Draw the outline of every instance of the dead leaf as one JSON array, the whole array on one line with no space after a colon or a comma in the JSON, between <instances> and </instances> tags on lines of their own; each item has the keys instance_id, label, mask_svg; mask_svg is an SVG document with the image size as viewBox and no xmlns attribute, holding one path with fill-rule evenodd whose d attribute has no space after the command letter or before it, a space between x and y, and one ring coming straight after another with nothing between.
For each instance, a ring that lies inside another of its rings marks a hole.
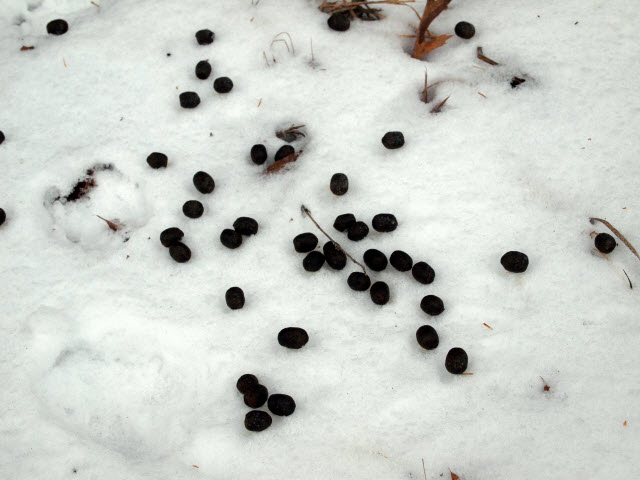
<instances>
[{"instance_id":1,"label":"dead leaf","mask_svg":"<svg viewBox=\"0 0 640 480\"><path fill-rule=\"evenodd\" d=\"M266 174L270 174L279 172L283 167L289 163L295 162L299 156L302 152L302 150L297 153L291 154L279 160L268 167L265 171Z\"/></svg>"},{"instance_id":2,"label":"dead leaf","mask_svg":"<svg viewBox=\"0 0 640 480\"><path fill-rule=\"evenodd\" d=\"M451 476L451 480L459 480L459 476L454 473L449 469L450 471Z\"/></svg>"},{"instance_id":3,"label":"dead leaf","mask_svg":"<svg viewBox=\"0 0 640 480\"><path fill-rule=\"evenodd\" d=\"M110 229L114 231L118 231L120 227L120 226L113 222L102 217L98 215L95 215L99 218L106 222Z\"/></svg>"}]
</instances>

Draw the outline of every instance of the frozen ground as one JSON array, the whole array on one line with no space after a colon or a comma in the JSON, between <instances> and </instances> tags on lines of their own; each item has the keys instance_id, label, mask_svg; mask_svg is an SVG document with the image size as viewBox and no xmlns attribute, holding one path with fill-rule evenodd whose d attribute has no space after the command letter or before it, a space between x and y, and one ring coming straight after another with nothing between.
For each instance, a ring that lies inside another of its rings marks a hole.
<instances>
[{"instance_id":1,"label":"frozen ground","mask_svg":"<svg viewBox=\"0 0 640 480\"><path fill-rule=\"evenodd\" d=\"M587 221L590 216L606 217L636 245L640 242L638 135L640 54L637 6L633 2L486 0L456 1L431 25L434 33L451 33L458 20L471 21L478 32L469 42L455 37L423 61L410 58L409 25L417 20L409 7L385 6L385 21L353 23L348 33L330 31L316 1L261 0L173 1L76 0L0 1L0 128L8 138L0 147L0 205L8 214L0 230L3 295L0 328L0 471L5 479L333 479L423 479L422 458L429 480L454 472L464 480L635 478L639 476L638 288L630 289L622 269L640 286L640 262L621 244L606 260L592 251L591 230L608 231ZM390 268L373 277L390 283L392 302L381 308L345 285L352 268L305 273L290 241L298 233L317 230L299 211L304 202L327 229L337 214L351 212L369 224L374 213L393 212L400 228L355 243L334 232L348 251L359 258L366 249L403 250L435 267L437 280L427 287ZM254 372L271 392L289 393L297 401L297 411L258 434L244 430L245 406L234 385L239 374ZM280 144L273 131L293 123L306 124L307 137L293 144L305 151L290 170L268 178L247 157L252 144L265 142L271 159ZM217 237L239 216L255 217L261 230L236 250L224 249ZM169 226L180 226L194 255L188 264L176 264L157 240L160 232ZM88 168L112 163L113 169L96 172L97 186L82 200L64 205L54 198L67 193ZM469 352L471 376L453 376L444 369L445 352L457 345ZM307 329L311 341L298 352L277 345L277 331L289 325ZM527 273L505 273L498 261L506 250L523 250L531 259ZM423 323L435 326L441 345L428 353L415 342L415 331ZM418 100L427 67L435 102L452 95L440 115ZM446 312L430 319L418 308L421 297L433 293L444 299ZM197 170L209 171L217 183L211 196L198 194L190 180ZM230 311L223 302L225 290L240 285L248 298L244 310ZM352 185L344 197L333 197L327 186L334 172L346 172ZM389 130L403 130L407 143L401 150L385 151L379 140ZM206 205L204 217L191 221L180 212L184 200L199 199ZM203 101L195 111L179 108L178 93L196 90ZM214 71L210 81L196 80L192 68L201 59L210 59ZM169 155L167 170L151 170L144 159L155 150ZM236 86L226 97L213 92L212 79L229 75ZM70 22L67 35L47 36L45 25L57 17ZM207 27L217 34L213 45L198 46L193 33ZM474 58L477 45L502 65L494 68ZM126 224L126 232L112 232L95 214ZM272 39L283 30L292 36L295 53ZM527 82L515 90L508 85L512 75L526 76Z\"/></svg>"}]
</instances>

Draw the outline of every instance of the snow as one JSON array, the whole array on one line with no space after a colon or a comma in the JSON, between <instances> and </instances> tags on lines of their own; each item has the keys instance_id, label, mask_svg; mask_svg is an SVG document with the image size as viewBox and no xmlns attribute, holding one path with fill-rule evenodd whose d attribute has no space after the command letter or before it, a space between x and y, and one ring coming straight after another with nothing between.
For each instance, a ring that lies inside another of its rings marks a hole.
<instances>
[{"instance_id":1,"label":"snow","mask_svg":"<svg viewBox=\"0 0 640 480\"><path fill-rule=\"evenodd\" d=\"M531 478L638 478L638 295L626 282L640 283L639 262L622 243L606 259L593 251L592 231L607 232L603 224L590 225L589 216L605 217L636 245L640 242L636 119L640 109L637 10L632 2L455 1L431 26L434 34L451 33L458 20L473 22L477 35L467 42L456 37L421 61L410 58L411 39L401 38L417 20L410 8L386 5L382 22L353 22L346 33L330 31L316 1L172 1L71 0L4 0L0 6L0 128L7 138L0 148L0 204L8 218L0 228L3 295L0 360L0 470L5 478L239 478L423 478L422 458L428 478L447 478L450 469L464 480ZM391 302L381 308L345 284L353 264L341 271L305 272L290 240L307 230L326 240L299 208L304 202L318 222L356 258L372 247L388 254L399 248L436 269L435 283L424 286L390 267L371 277L391 285ZM271 393L291 394L298 409L259 434L244 430L245 405L234 384L243 373L254 373ZM269 177L248 159L252 144L265 143L271 160L282 143L275 130L304 123L307 136L292 144L304 153L288 170ZM331 227L336 215L349 212L369 224L376 213L395 213L399 229L352 243ZM261 229L235 250L225 249L217 238L239 216L255 217ZM175 264L157 238L171 225L182 229L193 256L187 264ZM95 172L96 187L79 202L58 202L90 168L107 163L113 168ZM311 341L297 352L279 347L276 334L288 325L306 328ZM447 351L455 346L468 351L470 376L453 376L443 368ZM531 263L524 274L507 274L498 260L508 250L525 251ZM441 344L434 352L420 349L414 333L423 323L436 327ZM242 310L228 310L223 295L230 286L241 286L248 301ZM430 319L418 307L428 293L442 297L446 311ZM198 194L190 179L202 169L217 181L212 195ZM379 140L387 131L403 131L407 143L400 150L385 150ZM335 198L328 182L336 171L349 175L349 193ZM204 202L205 215L192 221L181 214L182 203L192 198ZM179 108L178 94L196 90L203 101L194 111ZM168 169L150 170L145 159L154 150L169 155ZM46 24L57 17L70 22L67 35L47 36ZM226 96L213 92L213 78L230 76L235 88ZM195 79L195 64L207 58L214 69L209 81ZM198 46L193 34L204 27L216 32L214 44ZM427 106L419 100L427 70L433 99ZM476 46L502 65L493 68L475 58ZM95 214L125 225L115 233ZM430 114L432 107L451 95L441 114ZM508 84L513 75L528 79L515 90Z\"/></svg>"}]
</instances>

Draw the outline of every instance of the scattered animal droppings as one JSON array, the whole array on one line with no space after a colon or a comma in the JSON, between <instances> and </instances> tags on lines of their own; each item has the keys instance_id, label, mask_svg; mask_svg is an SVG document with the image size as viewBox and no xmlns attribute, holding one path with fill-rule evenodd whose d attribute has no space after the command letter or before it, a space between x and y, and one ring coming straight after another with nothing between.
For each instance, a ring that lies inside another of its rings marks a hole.
<instances>
[{"instance_id":1,"label":"scattered animal droppings","mask_svg":"<svg viewBox=\"0 0 640 480\"><path fill-rule=\"evenodd\" d=\"M445 366L448 371L453 374L462 374L466 370L468 363L468 357L465 351L462 348L456 347L450 350L447 355L445 362Z\"/></svg>"},{"instance_id":2,"label":"scattered animal droppings","mask_svg":"<svg viewBox=\"0 0 640 480\"><path fill-rule=\"evenodd\" d=\"M291 396L283 394L272 394L269 398L267 404L268 408L274 415L283 416L288 416L294 413L296 406L294 399Z\"/></svg>"},{"instance_id":3,"label":"scattered animal droppings","mask_svg":"<svg viewBox=\"0 0 640 480\"><path fill-rule=\"evenodd\" d=\"M437 333L435 329L428 325L423 325L418 329L416 333L416 337L417 341L422 348L429 350L435 349L439 344L439 338Z\"/></svg>"},{"instance_id":4,"label":"scattered animal droppings","mask_svg":"<svg viewBox=\"0 0 640 480\"><path fill-rule=\"evenodd\" d=\"M306 345L309 339L307 332L303 329L298 327L288 327L281 330L278 335L278 343L282 346L291 349L299 349Z\"/></svg>"},{"instance_id":5,"label":"scattered animal droppings","mask_svg":"<svg viewBox=\"0 0 640 480\"><path fill-rule=\"evenodd\" d=\"M313 251L308 253L303 260L303 268L307 271L311 272L315 272L321 269L325 261L325 257L321 252L317 251Z\"/></svg>"},{"instance_id":6,"label":"scattered animal droppings","mask_svg":"<svg viewBox=\"0 0 640 480\"><path fill-rule=\"evenodd\" d=\"M215 185L214 179L207 173L202 171L200 171L195 174L193 178L193 182L195 187L200 193L208 194L214 191Z\"/></svg>"},{"instance_id":7,"label":"scattered animal droppings","mask_svg":"<svg viewBox=\"0 0 640 480\"><path fill-rule=\"evenodd\" d=\"M517 273L521 273L527 270L529 262L527 255L521 252L515 251L509 251L502 256L500 262L505 269L510 272Z\"/></svg>"},{"instance_id":8,"label":"scattered animal droppings","mask_svg":"<svg viewBox=\"0 0 640 480\"><path fill-rule=\"evenodd\" d=\"M225 296L225 300L228 307L233 310L242 309L245 303L245 299L243 290L239 287L231 287L226 291Z\"/></svg>"},{"instance_id":9,"label":"scattered animal droppings","mask_svg":"<svg viewBox=\"0 0 640 480\"><path fill-rule=\"evenodd\" d=\"M436 316L441 314L445 310L443 302L438 296L432 295L427 295L421 300L420 307L425 313L432 316Z\"/></svg>"},{"instance_id":10,"label":"scattered animal droppings","mask_svg":"<svg viewBox=\"0 0 640 480\"><path fill-rule=\"evenodd\" d=\"M382 142L384 146L388 149L396 149L400 148L404 145L405 141L402 132L396 131L388 132L382 137Z\"/></svg>"},{"instance_id":11,"label":"scattered animal droppings","mask_svg":"<svg viewBox=\"0 0 640 480\"><path fill-rule=\"evenodd\" d=\"M337 231L343 232L347 230L350 226L356 222L355 216L350 213L342 214L337 216L334 222L333 226Z\"/></svg>"},{"instance_id":12,"label":"scattered animal droppings","mask_svg":"<svg viewBox=\"0 0 640 480\"><path fill-rule=\"evenodd\" d=\"M258 231L258 225L257 221L252 218L248 217L239 217L233 224L234 230L242 235L249 236L256 234Z\"/></svg>"},{"instance_id":13,"label":"scattered animal droppings","mask_svg":"<svg viewBox=\"0 0 640 480\"><path fill-rule=\"evenodd\" d=\"M471 39L475 34L475 27L469 22L462 21L457 23L454 30L455 34L459 37L465 39Z\"/></svg>"},{"instance_id":14,"label":"scattered animal droppings","mask_svg":"<svg viewBox=\"0 0 640 480\"><path fill-rule=\"evenodd\" d=\"M230 249L234 249L239 247L242 243L242 237L239 233L234 230L230 229L225 229L221 232L220 239L221 243L226 247Z\"/></svg>"},{"instance_id":15,"label":"scattered animal droppings","mask_svg":"<svg viewBox=\"0 0 640 480\"><path fill-rule=\"evenodd\" d=\"M215 39L215 35L212 31L207 29L203 29L196 32L195 36L198 43L198 44L203 45L207 45L213 43L214 39Z\"/></svg>"},{"instance_id":16,"label":"scattered animal droppings","mask_svg":"<svg viewBox=\"0 0 640 480\"><path fill-rule=\"evenodd\" d=\"M367 275L362 272L353 272L348 276L347 282L350 288L356 291L364 291L368 290L371 284L371 280Z\"/></svg>"},{"instance_id":17,"label":"scattered animal droppings","mask_svg":"<svg viewBox=\"0 0 640 480\"><path fill-rule=\"evenodd\" d=\"M245 419L244 423L247 430L257 432L266 430L272 423L272 419L270 415L266 412L257 410L254 410L249 412L245 415Z\"/></svg>"},{"instance_id":18,"label":"scattered animal droppings","mask_svg":"<svg viewBox=\"0 0 640 480\"><path fill-rule=\"evenodd\" d=\"M65 34L68 30L68 24L65 20L61 19L57 19L49 22L46 27L48 34L55 35L61 35Z\"/></svg>"},{"instance_id":19,"label":"scattered animal droppings","mask_svg":"<svg viewBox=\"0 0 640 480\"><path fill-rule=\"evenodd\" d=\"M252 374L244 374L237 380L236 387L240 393L244 394L251 388L259 384L258 378Z\"/></svg>"},{"instance_id":20,"label":"scattered animal droppings","mask_svg":"<svg viewBox=\"0 0 640 480\"><path fill-rule=\"evenodd\" d=\"M607 233L601 233L596 236L594 241L595 247L601 252L607 254L613 251L617 245L614 237Z\"/></svg>"},{"instance_id":21,"label":"scattered animal droppings","mask_svg":"<svg viewBox=\"0 0 640 480\"><path fill-rule=\"evenodd\" d=\"M384 305L389 302L390 297L390 293L389 286L385 282L379 281L370 286L370 295L373 302L378 305Z\"/></svg>"},{"instance_id":22,"label":"scattered animal droppings","mask_svg":"<svg viewBox=\"0 0 640 480\"><path fill-rule=\"evenodd\" d=\"M225 94L229 92L233 89L233 83L231 79L227 77L220 77L214 80L213 88L216 92L221 94Z\"/></svg>"},{"instance_id":23,"label":"scattered animal droppings","mask_svg":"<svg viewBox=\"0 0 640 480\"><path fill-rule=\"evenodd\" d=\"M284 145L278 149L274 157L274 161L278 161L283 159L295 153L295 149L290 145Z\"/></svg>"},{"instance_id":24,"label":"scattered animal droppings","mask_svg":"<svg viewBox=\"0 0 640 480\"><path fill-rule=\"evenodd\" d=\"M147 158L147 162L150 167L154 169L167 168L168 158L165 154L157 152L152 152Z\"/></svg>"},{"instance_id":25,"label":"scattered animal droppings","mask_svg":"<svg viewBox=\"0 0 640 480\"><path fill-rule=\"evenodd\" d=\"M259 384L249 388L244 395L244 402L248 407L253 408L259 408L263 406L267 401L268 397L268 389L264 386Z\"/></svg>"},{"instance_id":26,"label":"scattered animal droppings","mask_svg":"<svg viewBox=\"0 0 640 480\"><path fill-rule=\"evenodd\" d=\"M179 95L179 99L181 107L190 109L195 108L200 104L200 99L197 93L193 92L184 92Z\"/></svg>"},{"instance_id":27,"label":"scattered animal droppings","mask_svg":"<svg viewBox=\"0 0 640 480\"><path fill-rule=\"evenodd\" d=\"M187 246L180 242L177 242L169 246L169 254L176 262L180 263L184 263L190 260L191 256L191 251Z\"/></svg>"},{"instance_id":28,"label":"scattered animal droppings","mask_svg":"<svg viewBox=\"0 0 640 480\"><path fill-rule=\"evenodd\" d=\"M370 249L364 252L363 258L365 263L370 269L378 272L384 270L387 266L388 262L387 258L384 253L376 249Z\"/></svg>"},{"instance_id":29,"label":"scattered animal droppings","mask_svg":"<svg viewBox=\"0 0 640 480\"><path fill-rule=\"evenodd\" d=\"M406 253L398 250L392 253L389 259L390 264L398 271L405 272L411 270L413 265L413 261L411 257Z\"/></svg>"},{"instance_id":30,"label":"scattered animal droppings","mask_svg":"<svg viewBox=\"0 0 640 480\"><path fill-rule=\"evenodd\" d=\"M310 252L315 249L318 244L318 239L316 235L310 232L298 234L293 240L294 247L297 252L302 253Z\"/></svg>"},{"instance_id":31,"label":"scattered animal droppings","mask_svg":"<svg viewBox=\"0 0 640 480\"><path fill-rule=\"evenodd\" d=\"M193 219L201 217L204 211L204 208L202 203L196 200L190 200L185 202L182 208L184 215L188 217Z\"/></svg>"},{"instance_id":32,"label":"scattered animal droppings","mask_svg":"<svg viewBox=\"0 0 640 480\"><path fill-rule=\"evenodd\" d=\"M250 155L252 162L256 164L256 165L260 165L264 164L268 157L266 147L261 144L255 144L251 149Z\"/></svg>"},{"instance_id":33,"label":"scattered animal droppings","mask_svg":"<svg viewBox=\"0 0 640 480\"><path fill-rule=\"evenodd\" d=\"M433 282L435 278L435 271L425 262L417 262L412 268L412 274L415 279L419 282L423 284L429 284Z\"/></svg>"},{"instance_id":34,"label":"scattered animal droppings","mask_svg":"<svg viewBox=\"0 0 640 480\"><path fill-rule=\"evenodd\" d=\"M204 80L208 79L212 71L211 65L208 61L205 60L198 62L195 68L195 74L198 79Z\"/></svg>"},{"instance_id":35,"label":"scattered animal droppings","mask_svg":"<svg viewBox=\"0 0 640 480\"><path fill-rule=\"evenodd\" d=\"M345 254L342 250L338 249L332 241L328 241L323 247L324 256L327 263L332 269L338 270L342 270L346 266L347 258Z\"/></svg>"},{"instance_id":36,"label":"scattered animal droppings","mask_svg":"<svg viewBox=\"0 0 640 480\"><path fill-rule=\"evenodd\" d=\"M353 241L359 241L363 239L367 236L369 232L369 228L364 222L360 221L355 221L347 230L348 234L348 238Z\"/></svg>"},{"instance_id":37,"label":"scattered animal droppings","mask_svg":"<svg viewBox=\"0 0 640 480\"><path fill-rule=\"evenodd\" d=\"M328 26L333 30L342 32L349 30L350 26L350 19L348 15L340 12L331 15L327 21Z\"/></svg>"},{"instance_id":38,"label":"scattered animal droppings","mask_svg":"<svg viewBox=\"0 0 640 480\"><path fill-rule=\"evenodd\" d=\"M332 176L330 183L330 189L333 194L337 196L341 196L347 193L349 185L348 177L342 173L337 173Z\"/></svg>"},{"instance_id":39,"label":"scattered animal droppings","mask_svg":"<svg viewBox=\"0 0 640 480\"><path fill-rule=\"evenodd\" d=\"M378 214L373 217L372 221L372 225L375 230L379 232L389 232L393 231L397 228L398 224L396 217L392 214L385 213L387 214Z\"/></svg>"},{"instance_id":40,"label":"scattered animal droppings","mask_svg":"<svg viewBox=\"0 0 640 480\"><path fill-rule=\"evenodd\" d=\"M171 227L161 232L160 237L161 244L165 247L169 247L174 244L179 242L183 238L184 234L179 228L175 227Z\"/></svg>"}]
</instances>

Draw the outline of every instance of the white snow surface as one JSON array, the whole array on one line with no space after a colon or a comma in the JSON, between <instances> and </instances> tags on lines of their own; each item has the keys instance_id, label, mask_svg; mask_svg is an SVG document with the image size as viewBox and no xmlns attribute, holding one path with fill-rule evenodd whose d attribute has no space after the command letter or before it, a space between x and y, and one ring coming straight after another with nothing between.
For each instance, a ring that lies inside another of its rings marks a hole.
<instances>
[{"instance_id":1,"label":"white snow surface","mask_svg":"<svg viewBox=\"0 0 640 480\"><path fill-rule=\"evenodd\" d=\"M594 252L591 232L609 232L603 224L590 225L589 216L608 218L632 243L640 244L638 135L640 59L639 10L633 1L454 0L430 27L434 34L450 33L462 19L476 25L472 40L453 39L421 61L409 56L416 16L408 7L384 5L384 21L355 21L344 34L330 30L317 1L251 0L95 0L2 0L0 7L0 128L7 138L0 148L0 205L8 216L1 228L0 473L5 479L414 479L429 478L450 478L449 468L463 480L639 478L640 433L638 360L640 263L622 243L606 259ZM327 231L359 260L366 249L403 250L436 269L435 283L423 285L390 267L371 277L389 283L392 301L381 307L347 286L346 277L358 266L307 273L292 245L293 236L309 231L326 240L299 208L304 203ZM268 430L254 434L243 427L247 410L234 384L243 373L254 373L271 393L289 393L298 405L292 417L276 417ZM304 152L290 168L269 177L248 159L251 145L265 143L271 159L282 142L273 133L292 124L304 124L307 136L292 144ZM398 217L399 229L352 242L331 227L335 216L349 212L370 225L373 215L388 211ZM260 231L233 251L221 245L218 235L241 215L256 218ZM179 226L193 255L188 264L175 263L157 239L162 229ZM301 350L287 350L276 343L277 332L290 325L306 328L311 340ZM60 202L89 168L107 164L112 168L95 172L96 186L78 202ZM445 355L452 346L467 350L471 375L453 376L444 369ZM527 253L531 264L524 274L507 273L498 261L510 249ZM416 343L415 330L427 323L441 336L439 348L427 352ZM427 293L441 296L447 310L438 317L427 317L418 306ZM211 173L217 185L212 195L198 194L190 180L199 169ZM240 286L248 299L243 310L228 310L223 295L230 286ZM351 189L343 198L331 194L328 181L336 171L348 174ZM195 221L182 215L182 204L191 198L204 202L205 215ZM405 134L405 147L386 151L379 139L395 129ZM182 91L197 91L203 101L195 110L180 109L178 96ZM46 35L46 24L57 17L69 21L69 31L61 36ZM168 155L168 169L151 170L145 159L154 150ZM224 96L212 90L213 78L230 76L235 88ZM210 80L198 81L192 70L204 58L214 66ZM213 45L198 46L193 34L204 27L216 32ZM428 106L419 100L426 68L433 88ZM493 68L475 57L477 45L501 65ZM125 225L116 233L95 214ZM514 74L527 80L517 89L508 84ZM429 111L450 94L441 114Z\"/></svg>"}]
</instances>

